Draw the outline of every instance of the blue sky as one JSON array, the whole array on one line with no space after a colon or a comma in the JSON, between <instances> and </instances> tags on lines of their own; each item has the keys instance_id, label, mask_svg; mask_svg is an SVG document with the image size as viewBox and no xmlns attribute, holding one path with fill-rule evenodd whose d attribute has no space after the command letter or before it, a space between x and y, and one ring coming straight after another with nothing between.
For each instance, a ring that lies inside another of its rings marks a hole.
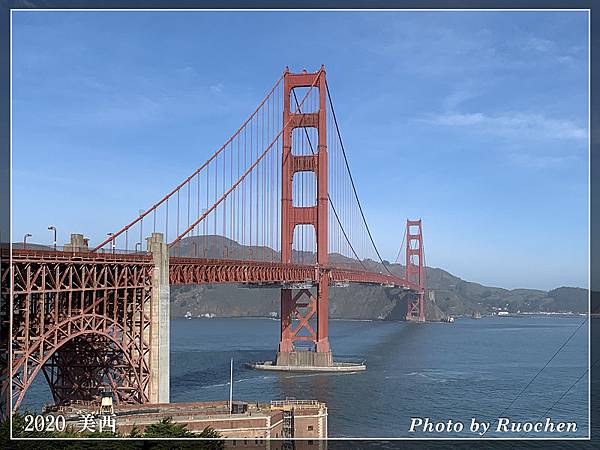
<instances>
[{"instance_id":1,"label":"blue sky","mask_svg":"<svg viewBox=\"0 0 600 450\"><path fill-rule=\"evenodd\" d=\"M56 224L62 244L71 232L83 232L94 241L124 224L197 168L248 116L285 67L314 70L324 64L354 176L369 223L384 258L394 259L401 241L404 218L423 217L427 265L443 268L467 280L509 288L523 287L549 289L563 285L588 286L588 20L586 12L252 12L14 12L13 25L13 240L30 231L35 242L52 242L46 226Z\"/></svg>"}]
</instances>

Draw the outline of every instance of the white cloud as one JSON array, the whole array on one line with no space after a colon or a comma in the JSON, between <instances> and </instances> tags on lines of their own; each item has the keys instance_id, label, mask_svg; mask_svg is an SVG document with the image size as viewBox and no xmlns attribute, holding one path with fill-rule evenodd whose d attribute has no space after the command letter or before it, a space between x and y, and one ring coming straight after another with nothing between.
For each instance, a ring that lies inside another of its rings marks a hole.
<instances>
[{"instance_id":1,"label":"white cloud","mask_svg":"<svg viewBox=\"0 0 600 450\"><path fill-rule=\"evenodd\" d=\"M223 83L219 82L219 83L210 86L210 90L215 93L218 94L220 94L223 90L224 86Z\"/></svg>"},{"instance_id":2,"label":"white cloud","mask_svg":"<svg viewBox=\"0 0 600 450\"><path fill-rule=\"evenodd\" d=\"M457 126L465 126L479 124L483 123L487 118L481 113L470 113L466 114L458 113L449 113L447 114L434 116L431 120L425 120L432 123L440 125Z\"/></svg>"},{"instance_id":3,"label":"white cloud","mask_svg":"<svg viewBox=\"0 0 600 450\"><path fill-rule=\"evenodd\" d=\"M534 36L531 36L525 43L526 48L540 52L544 52L545 53L555 51L557 47L554 41Z\"/></svg>"},{"instance_id":4,"label":"white cloud","mask_svg":"<svg viewBox=\"0 0 600 450\"><path fill-rule=\"evenodd\" d=\"M459 106L466 101L476 97L473 89L458 89L449 94L443 101L443 105L446 110L455 110Z\"/></svg>"},{"instance_id":5,"label":"white cloud","mask_svg":"<svg viewBox=\"0 0 600 450\"><path fill-rule=\"evenodd\" d=\"M526 153L516 153L509 155L513 163L520 166L537 169L548 169L564 167L564 165L577 161L578 158L573 155L560 156L538 155Z\"/></svg>"},{"instance_id":6,"label":"white cloud","mask_svg":"<svg viewBox=\"0 0 600 450\"><path fill-rule=\"evenodd\" d=\"M421 120L435 125L451 127L463 127L476 132L504 137L510 137L539 140L556 139L579 140L587 139L587 129L568 120L549 118L540 114L520 113L507 113L495 115L490 115L479 112L474 113L449 113L431 116Z\"/></svg>"}]
</instances>

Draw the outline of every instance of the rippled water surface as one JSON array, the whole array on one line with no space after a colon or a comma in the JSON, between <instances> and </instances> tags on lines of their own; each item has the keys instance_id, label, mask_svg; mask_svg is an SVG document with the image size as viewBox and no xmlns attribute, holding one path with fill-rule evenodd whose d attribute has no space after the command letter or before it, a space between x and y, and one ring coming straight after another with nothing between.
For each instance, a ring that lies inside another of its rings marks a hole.
<instances>
[{"instance_id":1,"label":"rippled water surface","mask_svg":"<svg viewBox=\"0 0 600 450\"><path fill-rule=\"evenodd\" d=\"M576 421L578 429L574 436L587 437L588 405L588 382L587 375L546 414L547 409L586 371L588 363L588 323L583 326L550 364L508 410L503 411L584 319L580 317L505 317L507 318L460 319L452 324L435 323L415 324L400 322L332 321L330 325L330 339L335 359L367 361L367 372L344 374L297 374L254 371L244 367L244 363L273 359L278 340L278 321L267 319L176 319L171 322L171 401L176 402L226 399L229 394L229 361L232 356L235 362L234 397L241 400L267 401L289 397L322 400L328 404L330 437L399 437L416 435L408 432L412 417L427 417L435 421L459 420L469 424L472 417L495 422L500 413L516 421L534 421L549 416L555 421ZM41 381L28 396L28 405L35 407L48 392ZM427 436L472 437L471 433L464 430L462 434L435 434Z\"/></svg>"},{"instance_id":2,"label":"rippled water surface","mask_svg":"<svg viewBox=\"0 0 600 450\"><path fill-rule=\"evenodd\" d=\"M328 404L330 436L407 436L411 416L430 417L433 421L450 419L469 421L474 417L483 420L495 419L584 319L557 317L459 319L453 324L411 324L399 322L332 321L330 334L334 354L338 359L367 360L367 372L351 374L298 374L261 372L245 369L244 363L273 358L278 336L278 322L266 319L173 320L172 325L172 401L224 399L228 396L229 358L233 356L235 363L234 391L236 398L261 401L289 397L323 400ZM512 419L536 421L587 368L587 323L577 333L569 343L505 414ZM555 420L577 421L579 436L587 436L587 375L547 414Z\"/></svg>"}]
</instances>

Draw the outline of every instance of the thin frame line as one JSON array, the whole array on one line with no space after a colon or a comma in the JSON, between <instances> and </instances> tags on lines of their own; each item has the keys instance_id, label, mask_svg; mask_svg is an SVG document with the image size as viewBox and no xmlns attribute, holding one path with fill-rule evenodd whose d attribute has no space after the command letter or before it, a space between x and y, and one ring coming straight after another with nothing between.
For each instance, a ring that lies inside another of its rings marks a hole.
<instances>
[{"instance_id":1,"label":"thin frame line","mask_svg":"<svg viewBox=\"0 0 600 450\"><path fill-rule=\"evenodd\" d=\"M591 355L591 8L586 8L522 8L499 9L471 8L466 9L454 8L443 8L439 9L415 8L403 9L399 8L387 9L380 8L372 9L339 9L329 8L319 9L315 8L305 9L251 9L247 8L237 9L232 8L224 9L213 8L201 9L184 8L180 9L135 9L131 8L119 9L107 9L97 8L91 9L79 8L75 9L59 8L55 9L49 8L42 9L10 8L10 48L9 52L10 70L10 164L10 244L10 299L9 303L10 313L9 333L12 339L13 317L13 307L12 244L13 238L12 231L12 174L13 170L12 143L13 100L12 95L12 53L13 11L20 12L136 12L144 11L149 12L339 12L481 12L587 12L588 20L588 169L588 315L590 321L588 325L588 370L590 370ZM13 438L12 365L13 349L11 343L9 355L9 392L10 436L11 440L124 440L148 440L145 438L40 438ZM588 437L554 438L533 437L529 438L489 437L484 439L491 440L501 439L506 440L591 440L591 372L588 375ZM409 437L387 438L329 438L325 440L471 440L484 438L432 438ZM163 438L178 440L229 440L229 438ZM294 438L294 440L307 440L307 438Z\"/></svg>"}]
</instances>

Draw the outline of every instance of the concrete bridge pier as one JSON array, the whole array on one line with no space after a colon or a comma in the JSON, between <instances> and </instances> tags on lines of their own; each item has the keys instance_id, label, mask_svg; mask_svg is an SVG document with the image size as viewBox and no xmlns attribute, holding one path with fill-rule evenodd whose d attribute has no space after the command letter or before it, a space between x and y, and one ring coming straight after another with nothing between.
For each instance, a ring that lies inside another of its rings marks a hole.
<instances>
[{"instance_id":1,"label":"concrete bridge pier","mask_svg":"<svg viewBox=\"0 0 600 450\"><path fill-rule=\"evenodd\" d=\"M151 375L149 394L150 403L169 403L170 383L169 359L170 347L170 297L169 274L169 250L162 233L153 233L147 239L147 251L152 254L155 266L153 271L152 282L151 323L150 343L151 351L150 359Z\"/></svg>"}]
</instances>

